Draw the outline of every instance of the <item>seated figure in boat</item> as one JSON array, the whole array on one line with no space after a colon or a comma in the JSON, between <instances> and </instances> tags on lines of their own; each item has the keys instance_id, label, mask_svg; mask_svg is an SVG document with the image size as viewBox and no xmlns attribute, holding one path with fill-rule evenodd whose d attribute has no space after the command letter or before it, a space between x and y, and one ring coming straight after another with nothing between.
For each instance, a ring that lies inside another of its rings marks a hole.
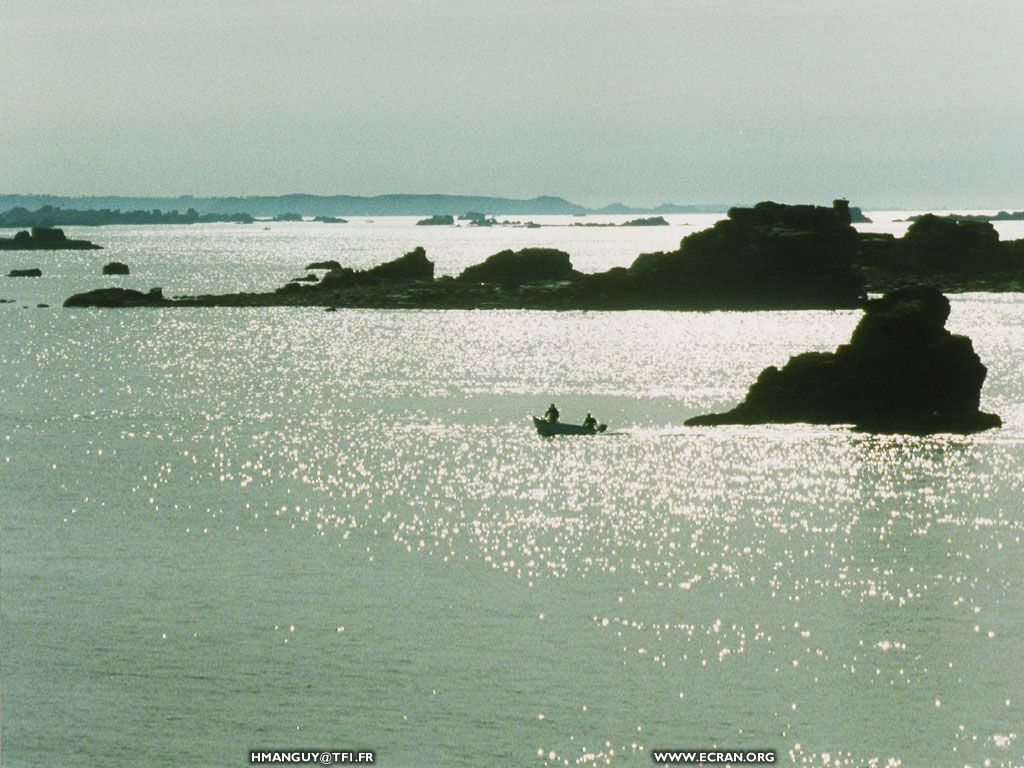
<instances>
[{"instance_id":1,"label":"seated figure in boat","mask_svg":"<svg viewBox=\"0 0 1024 768\"><path fill-rule=\"evenodd\" d=\"M544 419L548 421L553 423L558 422L560 415L558 410L552 402L547 410L544 415Z\"/></svg>"},{"instance_id":2,"label":"seated figure in boat","mask_svg":"<svg viewBox=\"0 0 1024 768\"><path fill-rule=\"evenodd\" d=\"M596 430L597 426L597 421L590 412L588 412L583 422L583 426L590 429Z\"/></svg>"}]
</instances>

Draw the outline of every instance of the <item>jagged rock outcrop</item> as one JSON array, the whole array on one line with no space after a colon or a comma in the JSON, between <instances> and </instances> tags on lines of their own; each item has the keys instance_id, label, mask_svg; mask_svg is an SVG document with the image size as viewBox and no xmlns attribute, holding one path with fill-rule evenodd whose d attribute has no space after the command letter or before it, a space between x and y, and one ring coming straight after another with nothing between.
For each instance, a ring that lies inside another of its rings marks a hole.
<instances>
[{"instance_id":1,"label":"jagged rock outcrop","mask_svg":"<svg viewBox=\"0 0 1024 768\"><path fill-rule=\"evenodd\" d=\"M544 248L527 248L516 252L505 250L488 257L484 262L466 268L456 279L460 282L483 283L492 283L510 286L516 286L528 283L568 280L581 276L573 269L569 253L560 250Z\"/></svg>"},{"instance_id":2,"label":"jagged rock outcrop","mask_svg":"<svg viewBox=\"0 0 1024 768\"><path fill-rule=\"evenodd\" d=\"M129 266L121 262L113 261L103 266L102 271L102 275L129 275L130 273Z\"/></svg>"},{"instance_id":3,"label":"jagged rock outcrop","mask_svg":"<svg viewBox=\"0 0 1024 768\"><path fill-rule=\"evenodd\" d=\"M852 424L869 431L895 433L972 432L1000 426L1000 417L979 411L980 393L987 371L967 337L951 334L944 326L950 310L949 300L934 288L914 287L897 290L866 303L865 312L849 342L832 353L809 352L792 357L783 368L770 367L763 370L741 404L727 413L702 415L688 420L687 425L783 423Z\"/></svg>"},{"instance_id":4,"label":"jagged rock outcrop","mask_svg":"<svg viewBox=\"0 0 1024 768\"><path fill-rule=\"evenodd\" d=\"M134 307L157 306L170 306L174 303L164 298L161 288L154 288L147 292L121 288L105 288L74 295L64 302L63 307Z\"/></svg>"},{"instance_id":5,"label":"jagged rock outcrop","mask_svg":"<svg viewBox=\"0 0 1024 768\"><path fill-rule=\"evenodd\" d=\"M342 268L340 263L335 260L325 260L327 261L314 262L306 265L305 270L338 270Z\"/></svg>"},{"instance_id":6,"label":"jagged rock outcrop","mask_svg":"<svg viewBox=\"0 0 1024 768\"><path fill-rule=\"evenodd\" d=\"M100 246L85 240L68 239L61 228L41 227L31 227L31 231L19 231L11 238L0 238L0 250L85 250L102 249Z\"/></svg>"},{"instance_id":7,"label":"jagged rock outcrop","mask_svg":"<svg viewBox=\"0 0 1024 768\"><path fill-rule=\"evenodd\" d=\"M432 281L434 274L434 263L428 259L424 248L418 247L399 258L363 271L359 271L338 266L325 273L319 284L315 288L322 290L374 285L382 283Z\"/></svg>"}]
</instances>

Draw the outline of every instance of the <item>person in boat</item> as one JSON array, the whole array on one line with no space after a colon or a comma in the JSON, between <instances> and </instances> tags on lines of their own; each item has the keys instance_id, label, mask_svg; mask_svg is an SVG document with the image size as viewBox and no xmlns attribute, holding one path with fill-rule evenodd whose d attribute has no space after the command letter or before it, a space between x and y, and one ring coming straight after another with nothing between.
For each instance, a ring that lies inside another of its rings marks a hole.
<instances>
[{"instance_id":1,"label":"person in boat","mask_svg":"<svg viewBox=\"0 0 1024 768\"><path fill-rule=\"evenodd\" d=\"M558 410L552 402L547 410L544 415L545 420L554 423L558 422L560 415Z\"/></svg>"},{"instance_id":2,"label":"person in boat","mask_svg":"<svg viewBox=\"0 0 1024 768\"><path fill-rule=\"evenodd\" d=\"M583 427L593 430L596 430L597 426L597 421L589 411L583 421Z\"/></svg>"}]
</instances>

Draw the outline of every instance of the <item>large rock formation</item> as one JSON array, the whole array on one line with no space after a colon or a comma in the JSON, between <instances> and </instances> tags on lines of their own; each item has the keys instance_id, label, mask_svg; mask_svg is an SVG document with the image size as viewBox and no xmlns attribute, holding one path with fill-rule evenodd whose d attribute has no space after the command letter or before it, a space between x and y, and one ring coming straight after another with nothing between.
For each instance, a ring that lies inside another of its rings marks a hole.
<instances>
[{"instance_id":1,"label":"large rock formation","mask_svg":"<svg viewBox=\"0 0 1024 768\"><path fill-rule=\"evenodd\" d=\"M741 404L727 413L698 416L687 421L687 425L779 423L852 424L869 431L910 433L969 432L1000 426L1000 417L979 411L980 392L987 372L967 337L951 334L944 326L950 310L949 300L936 289L916 287L897 290L866 303L865 313L848 343L832 353L804 353L791 358L781 370L773 366L763 370Z\"/></svg>"},{"instance_id":2,"label":"large rock formation","mask_svg":"<svg viewBox=\"0 0 1024 768\"><path fill-rule=\"evenodd\" d=\"M484 283L494 283L509 286L518 286L526 283L571 280L581 275L573 269L569 254L561 250L544 248L527 248L516 252L505 250L488 257L484 262L466 268L456 279L461 282Z\"/></svg>"},{"instance_id":3,"label":"large rock formation","mask_svg":"<svg viewBox=\"0 0 1024 768\"><path fill-rule=\"evenodd\" d=\"M102 247L85 240L68 239L62 229L46 227L32 227L30 231L18 231L13 238L0 238L0 250L83 250L100 249Z\"/></svg>"},{"instance_id":4,"label":"large rock formation","mask_svg":"<svg viewBox=\"0 0 1024 768\"><path fill-rule=\"evenodd\" d=\"M27 268L17 269L9 270L8 277L42 277L42 272L40 268Z\"/></svg>"},{"instance_id":5,"label":"large rock formation","mask_svg":"<svg viewBox=\"0 0 1024 768\"><path fill-rule=\"evenodd\" d=\"M725 220L683 239L677 252L642 254L628 270L637 283L636 288L651 295L683 291L695 303L726 308L819 307L855 307L863 296L861 283L851 266L858 242L857 231L851 226L847 201L836 200L831 208L807 205L786 205L763 201L752 208L732 208Z\"/></svg>"}]
</instances>

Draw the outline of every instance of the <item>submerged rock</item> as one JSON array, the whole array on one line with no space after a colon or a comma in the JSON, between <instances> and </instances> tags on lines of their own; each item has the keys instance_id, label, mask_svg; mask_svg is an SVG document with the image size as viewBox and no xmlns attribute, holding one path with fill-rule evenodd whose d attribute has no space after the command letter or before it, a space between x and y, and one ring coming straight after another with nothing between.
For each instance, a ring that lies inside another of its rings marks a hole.
<instances>
[{"instance_id":1,"label":"submerged rock","mask_svg":"<svg viewBox=\"0 0 1024 768\"><path fill-rule=\"evenodd\" d=\"M506 285L519 285L536 282L570 280L579 276L572 266L569 254L561 250L545 248L527 248L516 252L505 250L488 257L483 263L467 267L456 279L461 282L486 283L494 283Z\"/></svg>"},{"instance_id":2,"label":"submerged rock","mask_svg":"<svg viewBox=\"0 0 1024 768\"><path fill-rule=\"evenodd\" d=\"M147 292L121 288L104 288L73 295L64 302L63 307L132 307L155 306L170 306L174 304L163 297L162 288L154 288Z\"/></svg>"},{"instance_id":3,"label":"submerged rock","mask_svg":"<svg viewBox=\"0 0 1024 768\"><path fill-rule=\"evenodd\" d=\"M42 270L38 268L27 268L25 269L13 269L8 273L7 277L42 277Z\"/></svg>"},{"instance_id":4,"label":"submerged rock","mask_svg":"<svg viewBox=\"0 0 1024 768\"><path fill-rule=\"evenodd\" d=\"M688 425L783 423L852 424L868 431L898 433L972 432L1000 426L1000 417L979 411L980 393L987 372L967 337L951 334L944 326L950 310L949 300L936 289L921 286L896 290L866 304L865 311L848 344L840 346L834 353L805 353L792 357L781 370L773 366L763 370L741 404L727 413L698 416L684 422Z\"/></svg>"},{"instance_id":5,"label":"submerged rock","mask_svg":"<svg viewBox=\"0 0 1024 768\"><path fill-rule=\"evenodd\" d=\"M129 275L130 271L128 265L116 261L112 261L103 266L102 271L102 275Z\"/></svg>"}]
</instances>

